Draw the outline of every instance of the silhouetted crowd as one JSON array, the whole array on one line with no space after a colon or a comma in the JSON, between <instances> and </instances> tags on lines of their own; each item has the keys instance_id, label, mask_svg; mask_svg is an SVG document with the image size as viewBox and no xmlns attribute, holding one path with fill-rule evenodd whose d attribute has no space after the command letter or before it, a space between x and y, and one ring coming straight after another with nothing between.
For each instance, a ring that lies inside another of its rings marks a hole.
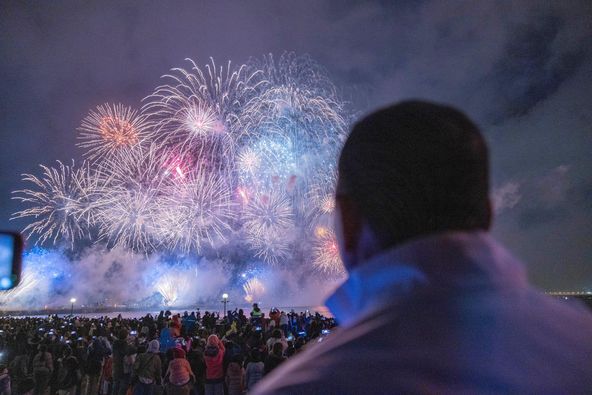
<instances>
[{"instance_id":1,"label":"silhouetted crowd","mask_svg":"<svg viewBox=\"0 0 592 395\"><path fill-rule=\"evenodd\" d=\"M195 311L178 314L162 311L156 316L149 314L141 318L104 317L94 318L72 316L60 317L56 315L43 318L27 317L0 317L0 395L15 394L57 394L61 395L132 394L242 394L248 392L262 378L290 357L300 352L310 340L321 341L336 324L334 320L318 313L271 310L267 315L255 304L247 316L242 310L230 311L224 318L217 313Z\"/></svg>"}]
</instances>

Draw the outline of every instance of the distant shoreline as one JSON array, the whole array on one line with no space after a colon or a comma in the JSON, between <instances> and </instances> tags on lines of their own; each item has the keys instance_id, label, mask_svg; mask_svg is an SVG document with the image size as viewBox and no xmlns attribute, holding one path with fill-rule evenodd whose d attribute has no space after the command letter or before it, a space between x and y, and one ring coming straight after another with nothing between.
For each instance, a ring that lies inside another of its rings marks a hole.
<instances>
[{"instance_id":1,"label":"distant shoreline","mask_svg":"<svg viewBox=\"0 0 592 395\"><path fill-rule=\"evenodd\" d=\"M170 311L174 314L178 313L182 314L186 311L190 312L199 310L203 315L206 311L218 313L223 316L223 309L219 306L206 305L208 306L179 306L143 307L121 306L89 307L73 308L73 314L77 316L107 316L114 317L120 314L125 318L131 318L144 316L147 314L158 315L160 311ZM56 315L63 316L71 315L71 307L64 307L62 308L34 309L30 310L0 310L0 317L23 317ZM266 306L264 305L260 307L267 316L270 309L275 307L282 311L289 312L293 310L298 313L304 312L308 310L312 314L318 312L327 317L332 317L330 311L324 306ZM243 309L246 315L251 311L252 305L246 305L234 306L229 306L228 311L232 311L235 309Z\"/></svg>"}]
</instances>

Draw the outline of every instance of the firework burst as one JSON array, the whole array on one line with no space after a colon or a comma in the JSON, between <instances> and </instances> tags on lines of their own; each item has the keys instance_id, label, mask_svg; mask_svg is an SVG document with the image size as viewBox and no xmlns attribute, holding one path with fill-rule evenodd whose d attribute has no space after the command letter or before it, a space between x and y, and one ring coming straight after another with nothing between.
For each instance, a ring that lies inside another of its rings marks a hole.
<instances>
[{"instance_id":1,"label":"firework burst","mask_svg":"<svg viewBox=\"0 0 592 395\"><path fill-rule=\"evenodd\" d=\"M243 217L245 229L254 236L264 237L267 235L277 235L293 227L293 218L291 202L286 195L274 190L271 194L259 194L252 198L247 206Z\"/></svg>"},{"instance_id":2,"label":"firework burst","mask_svg":"<svg viewBox=\"0 0 592 395\"><path fill-rule=\"evenodd\" d=\"M158 222L158 200L153 191L146 191L122 190L110 194L109 201L105 201L103 207L98 213L99 239L107 241L110 246L122 246L130 248L135 251L152 252L160 245Z\"/></svg>"},{"instance_id":3,"label":"firework burst","mask_svg":"<svg viewBox=\"0 0 592 395\"><path fill-rule=\"evenodd\" d=\"M292 205L289 198L278 190L268 194L257 194L250 199L243 216L243 221L247 242L256 251L256 256L265 260L266 262L275 264L282 260L287 259L289 254L289 242L290 234L294 228L294 219L292 209Z\"/></svg>"},{"instance_id":4,"label":"firework burst","mask_svg":"<svg viewBox=\"0 0 592 395\"><path fill-rule=\"evenodd\" d=\"M245 295L244 300L249 303L252 303L259 300L263 296L265 292L265 288L263 284L260 280L256 278L252 278L246 282L243 286L243 291L244 289Z\"/></svg>"},{"instance_id":5,"label":"firework burst","mask_svg":"<svg viewBox=\"0 0 592 395\"><path fill-rule=\"evenodd\" d=\"M240 126L240 119L245 105L257 92L258 87L262 84L259 71L250 72L245 65L234 69L230 62L225 66L217 66L213 60L202 69L188 59L192 66L190 70L179 68L172 69L172 73L164 76L170 83L156 87L155 92L146 98L146 103L143 107L143 111L154 124L157 140L166 145L174 145L185 151L192 152L199 151L201 155L207 154L209 163L218 168L223 168L232 162L237 142L243 130Z\"/></svg>"},{"instance_id":6,"label":"firework burst","mask_svg":"<svg viewBox=\"0 0 592 395\"><path fill-rule=\"evenodd\" d=\"M148 124L145 116L138 114L138 111L120 104L104 104L97 106L96 111L90 111L89 115L83 120L81 125L78 129L79 133L78 139L83 140L77 144L80 147L86 149L85 155L94 160L117 151L135 146L148 136Z\"/></svg>"},{"instance_id":7,"label":"firework burst","mask_svg":"<svg viewBox=\"0 0 592 395\"><path fill-rule=\"evenodd\" d=\"M190 289L190 282L188 277L182 273L171 272L163 275L158 281L155 288L161 295L166 306L171 306L178 302L180 302Z\"/></svg>"},{"instance_id":8,"label":"firework burst","mask_svg":"<svg viewBox=\"0 0 592 395\"><path fill-rule=\"evenodd\" d=\"M308 56L297 56L292 53L284 53L276 62L272 55L265 56L262 61L253 60L249 66L254 70L260 70L264 79L269 82L265 85L265 90L254 100L248 103L246 114L247 128L257 130L266 129L269 125L296 126L296 131L302 133L308 142L323 143L329 145L337 141L342 141L346 133L348 120L345 116L344 105L338 98L335 87L327 76L327 72Z\"/></svg>"},{"instance_id":9,"label":"firework burst","mask_svg":"<svg viewBox=\"0 0 592 395\"><path fill-rule=\"evenodd\" d=\"M211 173L201 170L197 170L178 178L167 191L161 202L161 209L159 219L162 223L159 228L170 250L178 249L186 253L190 251L200 252L204 243L213 246L217 240L224 242L235 218L234 204L232 200L232 193L224 180Z\"/></svg>"},{"instance_id":10,"label":"firework burst","mask_svg":"<svg viewBox=\"0 0 592 395\"><path fill-rule=\"evenodd\" d=\"M88 169L85 164L80 168L76 169L73 161L71 166L65 165L59 161L56 168L41 166L44 175L40 178L26 173L23 179L33 184L38 190L27 189L15 191L16 196L12 197L33 206L13 214L12 219L28 217L33 217L35 220L27 225L22 231L28 235L37 234L39 244L51 239L56 244L60 238L66 240L72 246L75 240L82 238L85 234L94 201L93 197L96 192L93 188L94 184L93 178L89 176Z\"/></svg>"},{"instance_id":11,"label":"firework burst","mask_svg":"<svg viewBox=\"0 0 592 395\"><path fill-rule=\"evenodd\" d=\"M313 264L316 269L321 272L329 275L336 276L342 275L344 272L344 268L340 256L337 242L335 234L331 229L323 227L316 227L315 232L316 240L313 247Z\"/></svg>"},{"instance_id":12,"label":"firework burst","mask_svg":"<svg viewBox=\"0 0 592 395\"><path fill-rule=\"evenodd\" d=\"M213 60L201 67L191 60L188 68L175 68L163 77L165 82L146 98L140 113L120 104L104 104L89 113L79 128L79 144L91 162L77 169L72 166L43 167L43 176L24 175L24 180L33 184L33 188L17 191L15 197L33 206L14 214L14 218L33 218L24 231L39 236L39 242L66 240L72 244L88 234L110 246L123 246L146 254L156 251L203 255L220 254L223 248L244 249L241 260L258 259L270 264L313 261L321 273L337 273L336 257L331 258L326 238L312 235L317 227L330 228L334 209L335 164L350 118L325 70L308 57L285 54L275 60L271 55L237 68L229 63L219 66Z\"/></svg>"}]
</instances>

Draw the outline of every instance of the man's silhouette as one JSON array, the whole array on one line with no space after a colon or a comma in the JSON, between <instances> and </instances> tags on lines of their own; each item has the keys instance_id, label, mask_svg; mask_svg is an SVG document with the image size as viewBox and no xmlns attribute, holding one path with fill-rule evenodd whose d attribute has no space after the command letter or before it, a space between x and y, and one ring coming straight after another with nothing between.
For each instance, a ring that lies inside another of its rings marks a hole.
<instances>
[{"instance_id":1,"label":"man's silhouette","mask_svg":"<svg viewBox=\"0 0 592 395\"><path fill-rule=\"evenodd\" d=\"M524 266L492 238L488 231L491 221L487 146L479 130L464 114L450 107L418 101L408 101L375 112L355 125L341 153L336 198L337 215L336 228L341 254L350 278L325 302L342 326L334 333L279 367L255 389L255 393L320 394L465 393L582 393L592 391L592 315L581 306L572 306L550 298L528 285Z\"/></svg>"}]
</instances>

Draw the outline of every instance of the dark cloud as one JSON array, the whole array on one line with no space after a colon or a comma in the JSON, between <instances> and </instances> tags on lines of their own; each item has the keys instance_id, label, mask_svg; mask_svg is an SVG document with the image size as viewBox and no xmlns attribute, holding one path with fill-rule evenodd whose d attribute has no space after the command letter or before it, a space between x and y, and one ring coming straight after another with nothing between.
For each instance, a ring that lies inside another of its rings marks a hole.
<instances>
[{"instance_id":1,"label":"dark cloud","mask_svg":"<svg viewBox=\"0 0 592 395\"><path fill-rule=\"evenodd\" d=\"M546 15L534 26L526 24L514 28L513 37L507 44L503 55L494 68L492 81L495 85L497 96L501 99L497 111L492 114L494 120L503 122L506 118L524 115L538 103L553 94L563 82L570 77L584 59L585 54L581 48L561 54L555 58L553 51L553 42L567 21L560 18L555 15Z\"/></svg>"},{"instance_id":2,"label":"dark cloud","mask_svg":"<svg viewBox=\"0 0 592 395\"><path fill-rule=\"evenodd\" d=\"M589 204L592 142L592 96L592 2L586 0L565 2L421 1L332 2L311 0L286 3L273 1L234 2L222 1L204 3L189 1L150 2L120 1L83 2L69 1L40 2L2 1L0 22L0 228L22 228L23 222L7 222L12 212L18 210L18 204L10 199L11 191L21 187L20 173L38 171L37 164L80 159L75 130L89 109L105 102L119 102L136 106L159 82L159 77L172 67L187 65L182 60L189 57L204 65L211 55L219 64L231 59L235 64L271 52L278 54L286 50L302 54L307 53L323 65L361 113L402 98L419 97L451 103L464 109L481 124L491 144L494 184L498 189L513 182L519 183L519 201L505 200L509 206L498 217L494 232L529 263L535 282L546 287L592 287L590 232L592 208ZM541 186L533 180L541 180L561 165L569 165L569 185L567 198L550 205L529 208L528 201L541 201ZM505 198L517 198L510 189Z\"/></svg>"}]
</instances>

